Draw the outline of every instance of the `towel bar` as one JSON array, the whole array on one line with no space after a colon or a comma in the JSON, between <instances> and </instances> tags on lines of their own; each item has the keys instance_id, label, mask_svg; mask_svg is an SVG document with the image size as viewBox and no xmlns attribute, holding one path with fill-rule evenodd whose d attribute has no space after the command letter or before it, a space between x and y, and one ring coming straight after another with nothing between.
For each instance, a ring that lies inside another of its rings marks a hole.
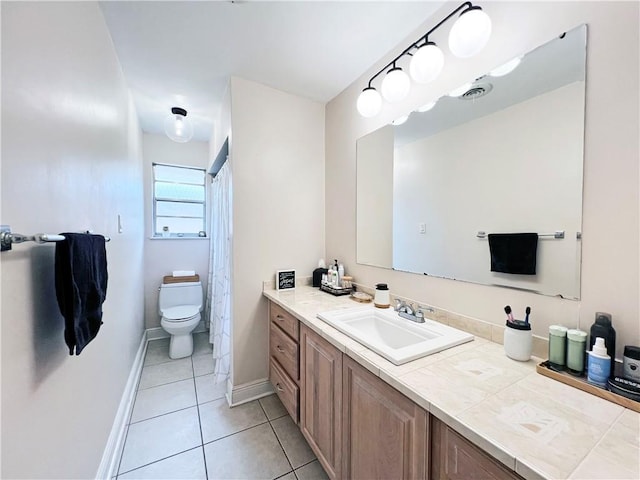
<instances>
[{"instance_id":1,"label":"towel bar","mask_svg":"<svg viewBox=\"0 0 640 480\"><path fill-rule=\"evenodd\" d=\"M553 233L546 233L538 234L538 237L552 237L556 239L562 239L566 236L564 231L556 231ZM479 238L486 238L488 234L486 232L482 231L478 231L476 235L478 239Z\"/></svg>"},{"instance_id":2,"label":"towel bar","mask_svg":"<svg viewBox=\"0 0 640 480\"><path fill-rule=\"evenodd\" d=\"M32 241L40 244L45 243L61 241L65 239L64 235L42 233L38 233L33 235L24 235L17 233L12 233L9 225L0 225L0 241L1 251L7 251L12 249L12 244ZM106 242L110 242L110 237L104 236ZM90 231L86 231L82 233L93 233Z\"/></svg>"}]
</instances>

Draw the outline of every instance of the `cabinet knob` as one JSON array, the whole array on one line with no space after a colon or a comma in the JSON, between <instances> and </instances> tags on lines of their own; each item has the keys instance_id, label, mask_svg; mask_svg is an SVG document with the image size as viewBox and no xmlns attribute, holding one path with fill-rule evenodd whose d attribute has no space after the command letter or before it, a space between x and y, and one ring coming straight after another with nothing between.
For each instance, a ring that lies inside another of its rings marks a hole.
<instances>
[{"instance_id":1,"label":"cabinet knob","mask_svg":"<svg viewBox=\"0 0 640 480\"><path fill-rule=\"evenodd\" d=\"M277 347L276 345L276 349L279 353L283 353L285 352L284 349L283 349L278 345Z\"/></svg>"},{"instance_id":2,"label":"cabinet knob","mask_svg":"<svg viewBox=\"0 0 640 480\"><path fill-rule=\"evenodd\" d=\"M281 392L284 391L282 387L281 387L279 383L277 383L276 386L277 391Z\"/></svg>"}]
</instances>

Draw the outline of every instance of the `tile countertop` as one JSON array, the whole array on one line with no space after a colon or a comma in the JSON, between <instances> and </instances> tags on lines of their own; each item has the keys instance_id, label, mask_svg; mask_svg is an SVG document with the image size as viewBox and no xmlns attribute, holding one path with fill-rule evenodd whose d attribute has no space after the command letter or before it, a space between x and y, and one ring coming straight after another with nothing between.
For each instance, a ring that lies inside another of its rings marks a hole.
<instances>
[{"instance_id":1,"label":"tile countertop","mask_svg":"<svg viewBox=\"0 0 640 480\"><path fill-rule=\"evenodd\" d=\"M474 341L398 366L393 364L319 319L317 314L325 311L363 306L347 297L335 297L310 286L303 286L289 292L265 288L264 296L281 306L350 357L469 439L508 467L527 479L639 479L640 475L640 414L536 373L536 359L525 362L514 361L505 356L502 345L476 337Z\"/></svg>"}]
</instances>

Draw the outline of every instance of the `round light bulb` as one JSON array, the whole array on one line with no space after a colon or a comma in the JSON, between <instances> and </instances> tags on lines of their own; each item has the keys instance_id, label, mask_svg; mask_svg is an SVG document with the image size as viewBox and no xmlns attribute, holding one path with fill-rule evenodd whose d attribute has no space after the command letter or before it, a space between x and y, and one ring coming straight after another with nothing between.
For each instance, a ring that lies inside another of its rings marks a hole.
<instances>
[{"instance_id":1,"label":"round light bulb","mask_svg":"<svg viewBox=\"0 0 640 480\"><path fill-rule=\"evenodd\" d=\"M449 36L449 47L451 52L456 56L462 58L470 57L480 52L486 46L491 34L491 19L480 7L474 6L464 10L452 27Z\"/></svg>"},{"instance_id":2,"label":"round light bulb","mask_svg":"<svg viewBox=\"0 0 640 480\"><path fill-rule=\"evenodd\" d=\"M404 124L408 120L409 116L410 115L404 115L406 116L402 116L392 121L392 125L397 126Z\"/></svg>"},{"instance_id":3,"label":"round light bulb","mask_svg":"<svg viewBox=\"0 0 640 480\"><path fill-rule=\"evenodd\" d=\"M193 136L194 130L191 121L186 116L186 110L176 107L172 108L172 114L166 118L164 125L165 132L170 139L179 143L187 143Z\"/></svg>"},{"instance_id":4,"label":"round light bulb","mask_svg":"<svg viewBox=\"0 0 640 480\"><path fill-rule=\"evenodd\" d=\"M432 109L433 109L437 102L437 99L436 101L430 102L426 104L423 105L417 109L417 112L422 113L430 111Z\"/></svg>"},{"instance_id":5,"label":"round light bulb","mask_svg":"<svg viewBox=\"0 0 640 480\"><path fill-rule=\"evenodd\" d=\"M515 70L521 62L523 56L519 56L511 60L491 71L489 75L493 77L500 77L508 74Z\"/></svg>"},{"instance_id":6,"label":"round light bulb","mask_svg":"<svg viewBox=\"0 0 640 480\"><path fill-rule=\"evenodd\" d=\"M408 94L410 89L410 84L411 82L409 77L400 67L393 67L385 76L381 85L381 92L384 99L391 103L401 102Z\"/></svg>"},{"instance_id":7,"label":"round light bulb","mask_svg":"<svg viewBox=\"0 0 640 480\"><path fill-rule=\"evenodd\" d=\"M440 74L444 65L444 55L440 48L433 42L429 42L421 47L413 54L411 61L409 70L412 79L418 83L425 84L431 82Z\"/></svg>"},{"instance_id":8,"label":"round light bulb","mask_svg":"<svg viewBox=\"0 0 640 480\"><path fill-rule=\"evenodd\" d=\"M376 115L380 112L382 104L382 99L379 92L374 87L367 87L360 94L357 101L357 109L360 114L361 115L366 118L372 117Z\"/></svg>"},{"instance_id":9,"label":"round light bulb","mask_svg":"<svg viewBox=\"0 0 640 480\"><path fill-rule=\"evenodd\" d=\"M182 117L178 115L176 115L174 126L176 134L181 136L183 131L184 123Z\"/></svg>"},{"instance_id":10,"label":"round light bulb","mask_svg":"<svg viewBox=\"0 0 640 480\"><path fill-rule=\"evenodd\" d=\"M471 87L473 83L469 82L451 91L448 95L448 96L453 97L458 97L462 95L468 91Z\"/></svg>"}]
</instances>

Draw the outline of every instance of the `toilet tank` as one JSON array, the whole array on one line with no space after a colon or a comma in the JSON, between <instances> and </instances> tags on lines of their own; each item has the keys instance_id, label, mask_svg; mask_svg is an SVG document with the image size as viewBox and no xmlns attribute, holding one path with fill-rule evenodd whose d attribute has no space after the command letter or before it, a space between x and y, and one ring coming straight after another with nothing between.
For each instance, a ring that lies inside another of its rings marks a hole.
<instances>
[{"instance_id":1,"label":"toilet tank","mask_svg":"<svg viewBox=\"0 0 640 480\"><path fill-rule=\"evenodd\" d=\"M202 311L203 291L201 282L180 282L182 283L161 284L159 296L159 306L160 314L166 308L184 305L195 305Z\"/></svg>"}]
</instances>

